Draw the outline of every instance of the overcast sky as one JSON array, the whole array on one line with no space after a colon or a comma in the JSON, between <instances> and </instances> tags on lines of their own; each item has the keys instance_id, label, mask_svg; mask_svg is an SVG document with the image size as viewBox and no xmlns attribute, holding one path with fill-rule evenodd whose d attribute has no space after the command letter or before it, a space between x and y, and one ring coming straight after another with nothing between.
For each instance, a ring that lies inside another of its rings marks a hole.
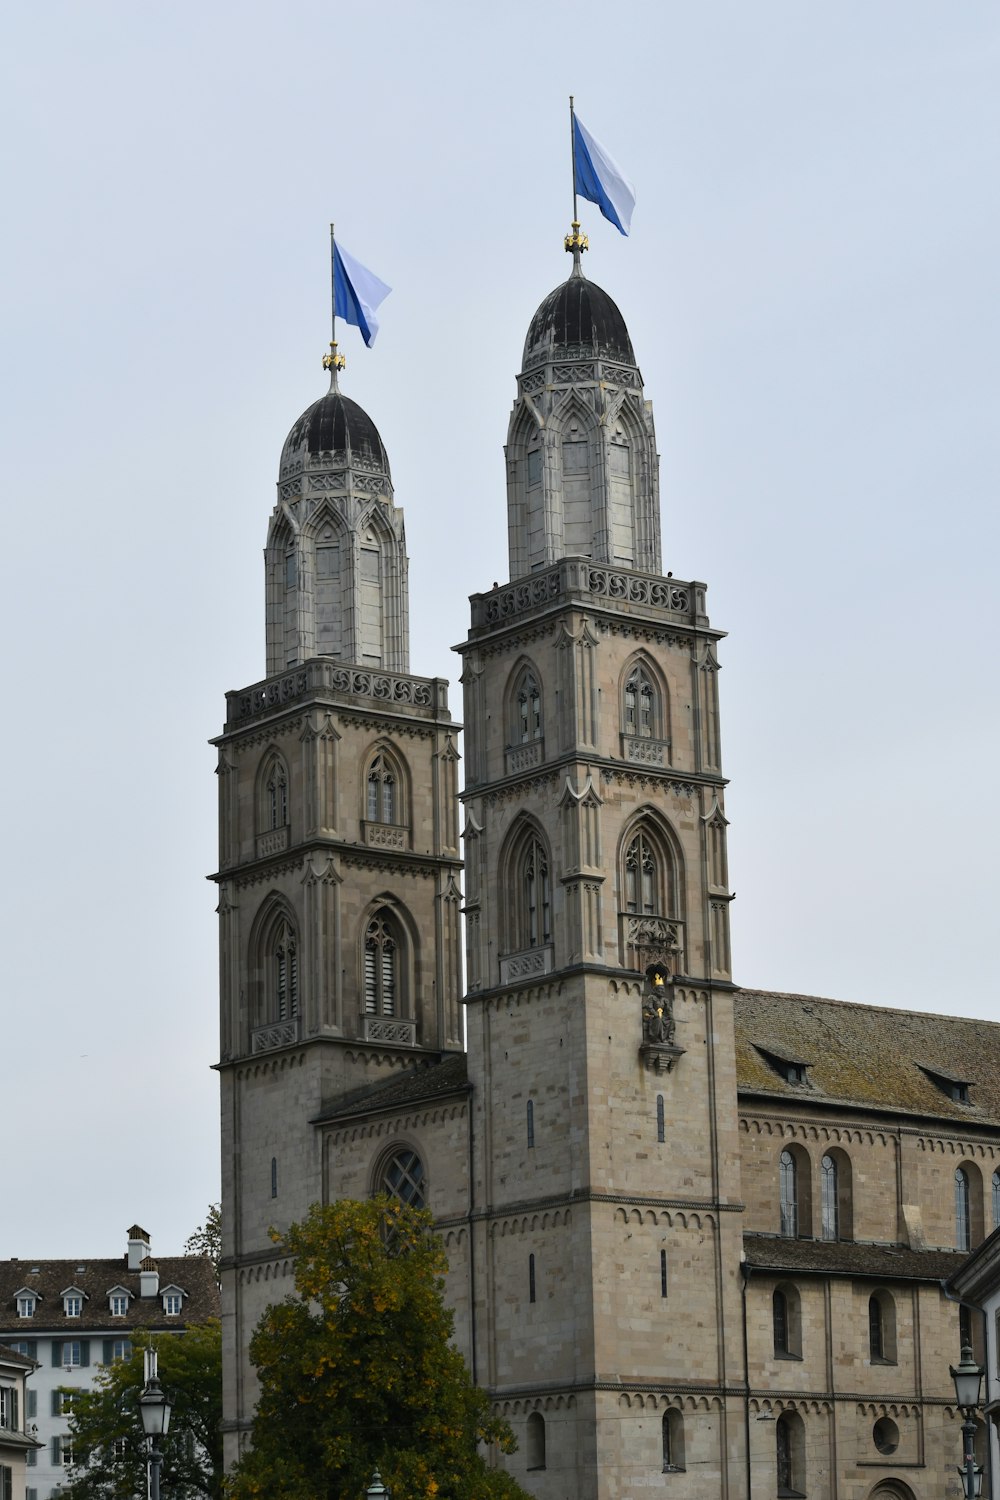
<instances>
[{"instance_id":1,"label":"overcast sky","mask_svg":"<svg viewBox=\"0 0 1000 1500\"><path fill-rule=\"evenodd\" d=\"M708 582L712 622L732 633L721 649L736 978L742 983L911 1008L994 1017L997 817L996 577L999 384L1000 8L986 0L682 3L316 3L21 0L6 11L0 59L7 228L3 238L6 713L3 1081L8 1145L0 1255L117 1255L137 1218L162 1254L176 1252L218 1192L216 967L214 754L205 742L222 727L225 691L264 676L263 548L281 444L294 419L325 389L329 220L352 253L393 286L373 352L349 330L344 390L371 412L387 446L410 545L411 669L454 679L470 594L507 577L503 444L525 330L536 306L570 268L561 245L571 212L567 96L635 182L639 199L627 242L586 206L587 274L615 296L627 320L658 425L666 568Z\"/></svg>"}]
</instances>

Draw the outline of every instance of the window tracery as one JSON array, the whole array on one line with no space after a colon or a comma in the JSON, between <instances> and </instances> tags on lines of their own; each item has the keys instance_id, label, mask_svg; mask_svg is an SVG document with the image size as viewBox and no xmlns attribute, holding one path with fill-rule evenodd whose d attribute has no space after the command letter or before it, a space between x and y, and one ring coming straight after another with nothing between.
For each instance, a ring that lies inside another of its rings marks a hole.
<instances>
[{"instance_id":1,"label":"window tracery","mask_svg":"<svg viewBox=\"0 0 1000 1500\"><path fill-rule=\"evenodd\" d=\"M371 1016L393 1016L398 1013L399 997L399 969L400 947L396 924L389 911L384 908L376 912L369 921L365 934L364 959L364 1014Z\"/></svg>"}]
</instances>

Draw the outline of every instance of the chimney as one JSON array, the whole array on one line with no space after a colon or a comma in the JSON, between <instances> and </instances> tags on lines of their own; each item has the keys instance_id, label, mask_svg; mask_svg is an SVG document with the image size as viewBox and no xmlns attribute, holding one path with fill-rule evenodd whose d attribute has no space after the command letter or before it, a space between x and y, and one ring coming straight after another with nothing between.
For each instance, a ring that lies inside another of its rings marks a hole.
<instances>
[{"instance_id":1,"label":"chimney","mask_svg":"<svg viewBox=\"0 0 1000 1500\"><path fill-rule=\"evenodd\" d=\"M128 1236L127 1267L129 1271L136 1271L140 1269L141 1263L151 1252L150 1238L146 1230L137 1225L133 1225L127 1232Z\"/></svg>"},{"instance_id":2,"label":"chimney","mask_svg":"<svg viewBox=\"0 0 1000 1500\"><path fill-rule=\"evenodd\" d=\"M148 1254L139 1264L140 1298L151 1298L157 1295L159 1288L159 1275L156 1263Z\"/></svg>"}]
</instances>

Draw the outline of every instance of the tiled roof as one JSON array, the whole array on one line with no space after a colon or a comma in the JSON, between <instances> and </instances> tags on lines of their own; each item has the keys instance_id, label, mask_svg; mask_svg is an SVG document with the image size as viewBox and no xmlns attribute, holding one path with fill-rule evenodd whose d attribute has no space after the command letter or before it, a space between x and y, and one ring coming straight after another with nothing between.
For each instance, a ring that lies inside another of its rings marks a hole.
<instances>
[{"instance_id":1,"label":"tiled roof","mask_svg":"<svg viewBox=\"0 0 1000 1500\"><path fill-rule=\"evenodd\" d=\"M734 994L737 1050L738 1086L741 1094L766 1094L806 1104L847 1103L873 1110L949 1118L967 1128L1000 1125L1000 1023L867 1006L809 996L742 990ZM809 1061L804 1085L788 1082L768 1063L762 1052L781 1058L797 1057ZM959 1103L927 1073L938 1071L941 1078L969 1082L969 1104Z\"/></svg>"},{"instance_id":2,"label":"tiled roof","mask_svg":"<svg viewBox=\"0 0 1000 1500\"><path fill-rule=\"evenodd\" d=\"M28 1357L19 1353L0 1342L0 1363L18 1366L27 1370L35 1369L36 1362Z\"/></svg>"},{"instance_id":3,"label":"tiled roof","mask_svg":"<svg viewBox=\"0 0 1000 1500\"><path fill-rule=\"evenodd\" d=\"M0 1261L0 1336L20 1339L55 1333L74 1334L103 1329L120 1331L146 1327L168 1327L201 1322L220 1315L219 1292L212 1263L204 1256L160 1257L157 1261L161 1290L174 1282L186 1292L179 1319L165 1317L160 1297L139 1297L139 1272L127 1269L127 1255L116 1259L47 1261L27 1258ZM69 1318L64 1315L61 1293L71 1283L87 1294L80 1318ZM120 1284L132 1294L128 1312L125 1318L111 1316L107 1292ZM32 1318L19 1318L14 1295L24 1287L36 1291L40 1299Z\"/></svg>"},{"instance_id":4,"label":"tiled roof","mask_svg":"<svg viewBox=\"0 0 1000 1500\"><path fill-rule=\"evenodd\" d=\"M747 1263L756 1270L864 1277L876 1280L917 1280L938 1282L954 1274L967 1258L963 1252L940 1250L913 1250L902 1246L847 1242L834 1242L788 1238L746 1233L743 1242Z\"/></svg>"},{"instance_id":5,"label":"tiled roof","mask_svg":"<svg viewBox=\"0 0 1000 1500\"><path fill-rule=\"evenodd\" d=\"M338 1102L317 1118L324 1123L428 1102L440 1097L468 1092L466 1054L456 1052L438 1063L414 1067L403 1074L366 1088Z\"/></svg>"}]
</instances>

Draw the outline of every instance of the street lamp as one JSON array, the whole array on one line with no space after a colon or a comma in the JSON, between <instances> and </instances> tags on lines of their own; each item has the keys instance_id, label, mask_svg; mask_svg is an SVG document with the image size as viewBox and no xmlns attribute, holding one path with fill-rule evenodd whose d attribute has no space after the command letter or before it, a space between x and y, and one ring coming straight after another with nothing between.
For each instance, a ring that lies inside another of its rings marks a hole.
<instances>
[{"instance_id":1,"label":"street lamp","mask_svg":"<svg viewBox=\"0 0 1000 1500\"><path fill-rule=\"evenodd\" d=\"M390 1500L390 1494L382 1480L377 1466L373 1472L372 1478L366 1491L366 1500Z\"/></svg>"},{"instance_id":2,"label":"street lamp","mask_svg":"<svg viewBox=\"0 0 1000 1500\"><path fill-rule=\"evenodd\" d=\"M162 1457L160 1441L168 1432L172 1406L154 1374L150 1375L139 1398L140 1408L144 1431L149 1441L150 1500L160 1500L159 1473Z\"/></svg>"},{"instance_id":3,"label":"street lamp","mask_svg":"<svg viewBox=\"0 0 1000 1500\"><path fill-rule=\"evenodd\" d=\"M962 1426L964 1465L958 1469L964 1483L966 1500L978 1500L982 1488L983 1470L975 1461L974 1444L976 1429L975 1413L980 1403L980 1392L984 1369L974 1361L970 1345L964 1345L961 1352L962 1357L958 1367L949 1367L954 1382L957 1404L964 1418Z\"/></svg>"}]
</instances>

